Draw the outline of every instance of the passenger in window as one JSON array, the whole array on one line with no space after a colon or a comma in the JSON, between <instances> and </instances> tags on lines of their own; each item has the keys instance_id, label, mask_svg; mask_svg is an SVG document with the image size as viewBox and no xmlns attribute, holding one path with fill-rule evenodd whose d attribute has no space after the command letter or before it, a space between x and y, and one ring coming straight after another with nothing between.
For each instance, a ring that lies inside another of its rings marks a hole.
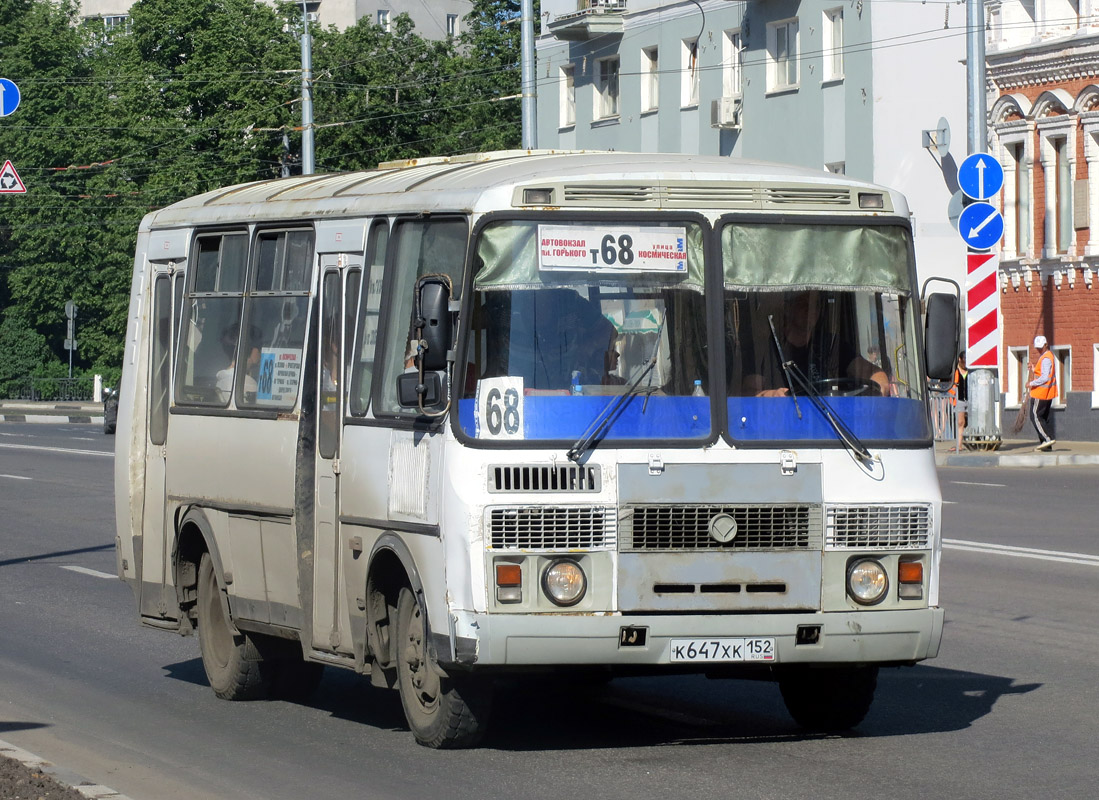
<instances>
[{"instance_id":1,"label":"passenger in window","mask_svg":"<svg viewBox=\"0 0 1099 800\"><path fill-rule=\"evenodd\" d=\"M218 399L221 404L226 404L231 396L235 371L235 364L237 344L237 328L236 324L231 324L222 331L220 338L220 342L227 361L226 365L217 371L215 377L215 386L218 393Z\"/></svg>"}]
</instances>

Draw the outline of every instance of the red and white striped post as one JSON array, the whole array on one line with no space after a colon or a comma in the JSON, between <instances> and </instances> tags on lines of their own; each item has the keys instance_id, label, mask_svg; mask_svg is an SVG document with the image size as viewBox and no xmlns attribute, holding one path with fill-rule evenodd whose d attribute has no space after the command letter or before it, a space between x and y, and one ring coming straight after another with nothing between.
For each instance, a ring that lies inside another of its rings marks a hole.
<instances>
[{"instance_id":1,"label":"red and white striped post","mask_svg":"<svg viewBox=\"0 0 1099 800\"><path fill-rule=\"evenodd\" d=\"M999 357L1002 341L1002 333L998 265L998 255L991 253L976 253L970 252L967 256L966 302L966 361L969 368L987 368L995 370L999 369Z\"/></svg>"}]
</instances>

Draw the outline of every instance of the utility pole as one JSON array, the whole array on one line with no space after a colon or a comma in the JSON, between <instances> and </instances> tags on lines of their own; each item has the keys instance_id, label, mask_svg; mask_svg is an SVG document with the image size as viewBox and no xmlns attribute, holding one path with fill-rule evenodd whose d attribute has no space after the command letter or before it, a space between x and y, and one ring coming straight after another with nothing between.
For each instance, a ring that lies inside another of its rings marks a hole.
<instances>
[{"instance_id":1,"label":"utility pole","mask_svg":"<svg viewBox=\"0 0 1099 800\"><path fill-rule=\"evenodd\" d=\"M967 28L966 51L967 79L967 141L969 154L985 153L987 149L987 115L984 0L966 0L966 20ZM999 408L1000 396L997 369L971 368L967 380L969 404L967 435L992 450L998 447L1002 438L997 412ZM968 325L963 327L967 347L968 343ZM979 252L970 248L970 253Z\"/></svg>"},{"instance_id":2,"label":"utility pole","mask_svg":"<svg viewBox=\"0 0 1099 800\"><path fill-rule=\"evenodd\" d=\"M537 135L536 98L534 72L534 57L533 0L521 0L521 101L522 147L526 149L535 149L537 145Z\"/></svg>"},{"instance_id":3,"label":"utility pole","mask_svg":"<svg viewBox=\"0 0 1099 800\"><path fill-rule=\"evenodd\" d=\"M303 0L302 5L302 27L301 46L302 76L302 175L314 175L314 133L313 122L311 38L307 7Z\"/></svg>"}]
</instances>

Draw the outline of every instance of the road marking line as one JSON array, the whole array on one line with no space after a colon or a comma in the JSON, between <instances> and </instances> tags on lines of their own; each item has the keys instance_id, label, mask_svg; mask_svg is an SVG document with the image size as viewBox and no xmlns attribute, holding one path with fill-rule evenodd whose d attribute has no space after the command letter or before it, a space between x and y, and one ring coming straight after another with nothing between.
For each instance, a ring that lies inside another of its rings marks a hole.
<instances>
[{"instance_id":1,"label":"road marking line","mask_svg":"<svg viewBox=\"0 0 1099 800\"><path fill-rule=\"evenodd\" d=\"M1070 563L1094 566L1099 566L1099 555L1021 547L963 540L943 539L944 548L973 552L981 552L1014 557L1028 558L1065 563Z\"/></svg>"},{"instance_id":2,"label":"road marking line","mask_svg":"<svg viewBox=\"0 0 1099 800\"><path fill-rule=\"evenodd\" d=\"M1006 488L1006 484L962 481L951 481L952 484L961 485L979 486L983 487Z\"/></svg>"},{"instance_id":3,"label":"road marking line","mask_svg":"<svg viewBox=\"0 0 1099 800\"><path fill-rule=\"evenodd\" d=\"M15 475L9 474L0 474L0 478L5 478L19 480L32 480L30 477L26 476Z\"/></svg>"},{"instance_id":4,"label":"road marking line","mask_svg":"<svg viewBox=\"0 0 1099 800\"><path fill-rule=\"evenodd\" d=\"M74 454L114 457L114 451L108 451L76 449L36 445L27 445L0 443L0 448L12 449L44 451Z\"/></svg>"},{"instance_id":5,"label":"road marking line","mask_svg":"<svg viewBox=\"0 0 1099 800\"><path fill-rule=\"evenodd\" d=\"M62 565L61 568L70 571L105 579L115 580L118 576L93 569L74 565Z\"/></svg>"}]
</instances>

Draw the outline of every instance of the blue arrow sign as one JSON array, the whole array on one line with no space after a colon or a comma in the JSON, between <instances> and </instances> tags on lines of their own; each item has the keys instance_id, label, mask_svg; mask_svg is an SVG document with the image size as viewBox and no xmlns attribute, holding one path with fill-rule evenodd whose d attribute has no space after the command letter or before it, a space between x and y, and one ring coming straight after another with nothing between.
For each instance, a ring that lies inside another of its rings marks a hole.
<instances>
[{"instance_id":1,"label":"blue arrow sign","mask_svg":"<svg viewBox=\"0 0 1099 800\"><path fill-rule=\"evenodd\" d=\"M20 92L16 84L7 79L0 78L0 117L5 117L10 115L15 112L20 102Z\"/></svg>"},{"instance_id":2,"label":"blue arrow sign","mask_svg":"<svg viewBox=\"0 0 1099 800\"><path fill-rule=\"evenodd\" d=\"M964 208L959 218L959 233L969 248L977 250L987 250L993 248L1002 238L1004 231L1004 219L997 209L988 203L978 202Z\"/></svg>"},{"instance_id":3,"label":"blue arrow sign","mask_svg":"<svg viewBox=\"0 0 1099 800\"><path fill-rule=\"evenodd\" d=\"M958 180L959 186L968 197L977 200L986 200L997 195L1002 187L1004 180L1004 173L1001 164L992 156L982 153L975 153L966 157L958 169Z\"/></svg>"}]
</instances>

